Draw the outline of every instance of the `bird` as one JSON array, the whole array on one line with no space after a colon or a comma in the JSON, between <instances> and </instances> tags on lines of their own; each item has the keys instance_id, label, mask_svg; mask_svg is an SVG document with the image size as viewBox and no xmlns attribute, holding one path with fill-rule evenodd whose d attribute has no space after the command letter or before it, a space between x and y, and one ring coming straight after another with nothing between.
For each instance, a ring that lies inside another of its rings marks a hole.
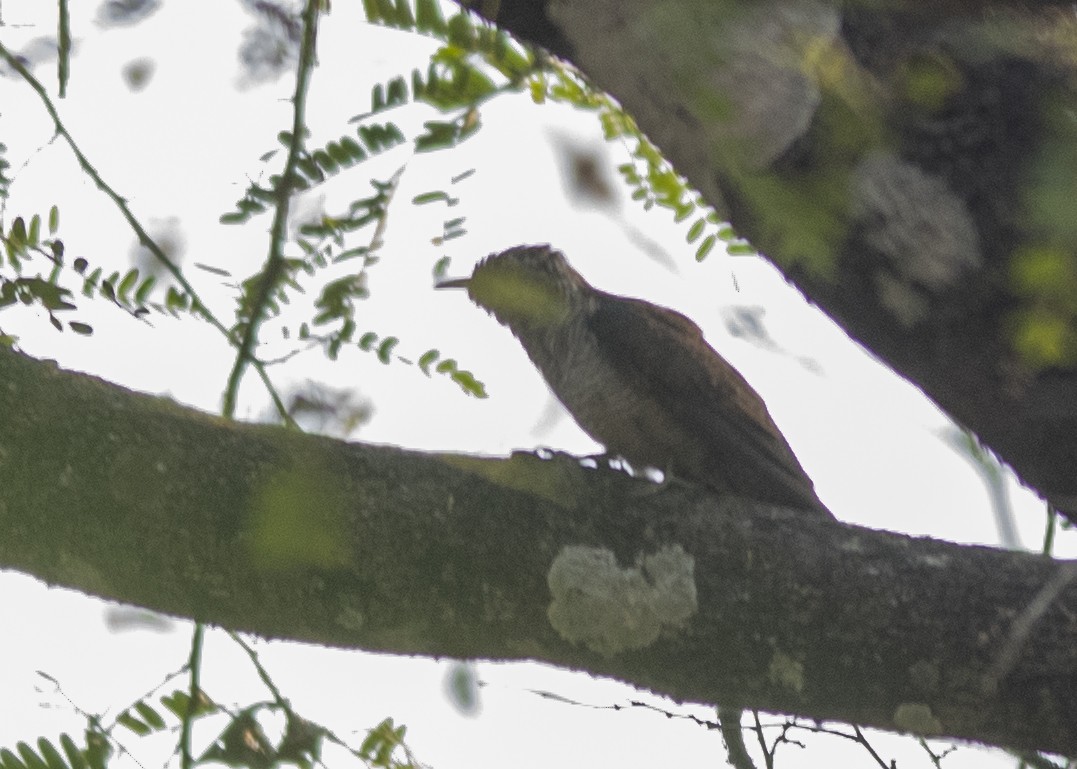
<instances>
[{"instance_id":1,"label":"bird","mask_svg":"<svg viewBox=\"0 0 1077 769\"><path fill-rule=\"evenodd\" d=\"M619 296L594 288L569 264L563 253L546 244L517 246L488 256L477 264L470 277L437 281L436 289L465 289L470 299L513 333L552 391L582 429L611 455L623 458L634 469L650 467L721 494L732 494L775 505L832 517L761 398L739 372L706 342L699 327L679 312L639 299Z\"/></svg>"}]
</instances>

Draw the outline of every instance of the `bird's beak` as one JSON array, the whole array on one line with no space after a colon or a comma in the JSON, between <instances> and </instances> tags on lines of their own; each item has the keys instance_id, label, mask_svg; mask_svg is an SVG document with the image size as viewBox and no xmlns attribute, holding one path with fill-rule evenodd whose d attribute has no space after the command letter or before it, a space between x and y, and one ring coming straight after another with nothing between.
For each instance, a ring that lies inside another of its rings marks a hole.
<instances>
[{"instance_id":1,"label":"bird's beak","mask_svg":"<svg viewBox=\"0 0 1077 769\"><path fill-rule=\"evenodd\" d=\"M468 288L471 282L471 277L465 278L450 279L439 281L435 284L435 289Z\"/></svg>"}]
</instances>

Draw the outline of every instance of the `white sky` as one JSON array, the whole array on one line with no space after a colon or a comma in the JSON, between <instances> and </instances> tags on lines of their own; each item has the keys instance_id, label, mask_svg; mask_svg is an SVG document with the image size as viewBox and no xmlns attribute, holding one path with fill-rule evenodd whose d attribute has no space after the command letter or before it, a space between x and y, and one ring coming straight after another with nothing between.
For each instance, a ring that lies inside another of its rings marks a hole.
<instances>
[{"instance_id":1,"label":"white sky","mask_svg":"<svg viewBox=\"0 0 1077 769\"><path fill-rule=\"evenodd\" d=\"M674 307L698 321L709 339L760 390L831 510L848 522L972 543L998 542L988 500L980 475L947 443L951 423L911 385L895 377L809 305L762 260L716 254L700 265L666 211L643 212L617 187L618 204L604 208L564 198L562 149L566 144L607 156L610 170L623 160L624 148L604 144L595 116L517 98L494 102L482 110L484 129L456 151L410 159L393 206L381 262L369 272L372 297L360 311L364 328L401 337L400 353L414 357L434 346L485 381L490 399L467 399L445 378L427 379L412 366L383 366L367 353L348 353L334 364L308 352L277 372L283 384L303 378L353 390L374 404L374 416L354 438L415 448L499 453L542 445L583 453L596 448L559 408L511 335L457 293L432 291L431 268L439 256L452 256L452 274L467 274L476 259L512 244L552 241L595 286ZM217 278L190 266L201 261L245 276L265 258L267 216L238 229L216 224L262 167L257 160L290 123L291 80L242 89L236 51L248 20L237 3L172 2L135 27L103 30L94 23L95 6L72 3L75 53L63 119L91 160L151 230L175 221L182 233L188 275L226 324L235 294ZM719 735L654 713L583 708L537 697L535 688L603 707L643 696L620 684L530 664L477 666L483 687L479 716L459 714L444 693L447 664L268 643L262 659L301 713L349 735L390 716L409 727L409 743L421 761L436 767L722 765ZM109 631L101 603L6 572L0 583L0 743L82 730L78 715L32 671L45 670L83 710L113 712L152 687L187 658L188 625L176 622L168 632ZM213 330L189 319L138 324L102 302L83 302L78 315L98 329L91 338L55 334L42 315L15 310L0 314L0 329L19 335L26 351L146 392L163 393L207 411L217 411L232 355ZM111 204L80 176L66 147L47 143L51 130L43 109L24 83L0 78L0 135L17 176L6 216L42 214L58 202L67 252L119 270L127 267L134 239ZM317 143L349 131L346 119L367 110L371 84L424 65L432 44L401 33L364 27L353 3L338 0L322 28L309 120ZM210 634L204 678L221 699L237 703L264 697L252 672L223 635ZM0 37L13 50L53 33L55 7L51 3L6 1ZM864 751L830 738L778 755L782 766L871 765ZM331 189L328 205L366 194L366 173L385 180L410 156L407 148L349 174ZM1037 549L1043 535L1042 503L1010 480L1009 491L1023 543ZM730 335L725 319L741 310L760 311L774 344L765 348ZM904 767L929 764L915 742L880 734L875 746ZM145 56L156 65L146 90L132 94L120 75L124 64ZM267 399L256 377L247 375L241 414L251 420L267 413ZM1014 760L969 749L945 759L947 767L1011 765ZM413 195L444 188L462 200L454 209L410 205ZM429 242L452 216L466 216L468 235L439 248ZM406 131L437 115L420 111L390 115ZM48 59L34 73L55 93L55 64ZM659 245L668 257L660 264L639 249L643 239ZM1074 554L1076 535L1062 535L1058 552ZM471 167L478 173L450 189L449 178Z\"/></svg>"}]
</instances>

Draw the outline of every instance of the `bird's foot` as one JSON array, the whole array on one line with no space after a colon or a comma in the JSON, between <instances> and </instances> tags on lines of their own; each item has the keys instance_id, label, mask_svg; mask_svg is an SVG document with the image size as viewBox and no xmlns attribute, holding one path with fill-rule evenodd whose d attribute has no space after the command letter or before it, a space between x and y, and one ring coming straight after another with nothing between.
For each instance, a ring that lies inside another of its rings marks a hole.
<instances>
[{"instance_id":1,"label":"bird's foot","mask_svg":"<svg viewBox=\"0 0 1077 769\"><path fill-rule=\"evenodd\" d=\"M673 487L689 488L693 488L697 485L690 481L682 478L676 475L670 470L661 472L661 478L655 482L641 488L636 492L637 496L644 497L659 494ZM647 468L642 475L654 481L654 476L658 472L651 468Z\"/></svg>"},{"instance_id":2,"label":"bird's foot","mask_svg":"<svg viewBox=\"0 0 1077 769\"><path fill-rule=\"evenodd\" d=\"M576 455L560 450L547 447L540 447L531 452L512 452L516 453L528 453L543 459L550 460L554 459L567 460L589 467L623 470L625 465L619 456L607 452L585 455Z\"/></svg>"}]
</instances>

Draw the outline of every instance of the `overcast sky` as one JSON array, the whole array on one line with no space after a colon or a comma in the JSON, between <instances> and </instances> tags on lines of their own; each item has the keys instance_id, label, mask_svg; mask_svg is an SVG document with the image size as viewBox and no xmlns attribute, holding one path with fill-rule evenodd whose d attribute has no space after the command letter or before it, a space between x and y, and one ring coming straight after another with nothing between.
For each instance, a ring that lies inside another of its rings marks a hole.
<instances>
[{"instance_id":1,"label":"overcast sky","mask_svg":"<svg viewBox=\"0 0 1077 769\"><path fill-rule=\"evenodd\" d=\"M829 507L845 521L961 542L996 544L998 531L982 476L954 446L955 427L915 388L894 376L809 305L762 259L714 254L701 265L667 211L642 212L615 177L626 147L604 143L595 116L519 97L498 100L482 110L483 130L454 152L414 157L406 146L297 202L300 215L366 194L368 175L385 180L403 166L379 264L369 270L371 297L361 310L365 329L400 337L399 353L413 357L435 347L486 382L489 399L468 398L445 377L427 379L413 365L382 365L372 355L350 350L333 363L310 351L276 370L282 390L309 380L346 391L374 412L350 438L411 447L503 454L542 445L585 454L596 448L559 408L511 335L457 292L433 292L432 265L448 255L452 274L466 275L479 257L520 242L553 242L595 287L672 306L700 323L708 338L761 392ZM63 118L87 155L153 234L172 244L188 275L217 314L227 320L236 296L229 280L195 266L205 263L243 278L263 262L268 246L266 216L239 228L218 225L252 177L278 169L258 162L290 121L290 76L255 82L241 67L236 50L259 32L242 4L192 0L164 4L136 25L112 25L108 4L71 4L75 54ZM264 644L263 660L301 713L349 735L391 716L405 725L418 760L441 769L490 766L547 767L722 765L718 734L650 711L607 709L643 696L622 685L530 664L476 666L483 683L478 713L462 713L444 692L449 663ZM149 690L187 659L188 624L119 626L104 604L6 572L0 578L0 746L83 728L79 715L35 670L47 671L86 712L114 711ZM27 353L212 412L218 411L232 352L211 328L190 318L135 321L104 302L82 301L78 314L97 328L92 338L54 332L42 314L18 309L0 312L0 325ZM67 254L122 271L138 256L133 236L113 206L78 171L30 89L7 71L0 80L0 136L16 176L4 221L59 206ZM355 3L338 0L323 25L308 117L316 144L352 130L346 120L368 109L371 84L425 65L433 42L363 25ZM6 1L0 40L31 58L35 73L55 96L54 7L39 0ZM219 633L210 635L204 678L224 702L243 702L267 696L235 647ZM872 765L863 750L829 738L779 755L783 766ZM1037 550L1044 527L1043 503L1009 479L1006 490L1022 543ZM612 197L587 196L571 186L573 158L588 158L608 184ZM913 741L878 735L876 746L903 766L929 765ZM251 375L243 387L242 418L263 419L270 410L263 386ZM442 188L461 200L457 206L413 206L413 196ZM466 237L434 245L445 218L465 216ZM392 114L407 134L435 113L419 109ZM992 765L970 748L946 759L947 767ZM538 696L534 689L585 702L588 708ZM1077 536L1062 536L1058 552L1073 554ZM286 353L291 346L267 331L266 339ZM993 753L993 766L1014 763ZM151 752L144 766L164 760Z\"/></svg>"}]
</instances>

